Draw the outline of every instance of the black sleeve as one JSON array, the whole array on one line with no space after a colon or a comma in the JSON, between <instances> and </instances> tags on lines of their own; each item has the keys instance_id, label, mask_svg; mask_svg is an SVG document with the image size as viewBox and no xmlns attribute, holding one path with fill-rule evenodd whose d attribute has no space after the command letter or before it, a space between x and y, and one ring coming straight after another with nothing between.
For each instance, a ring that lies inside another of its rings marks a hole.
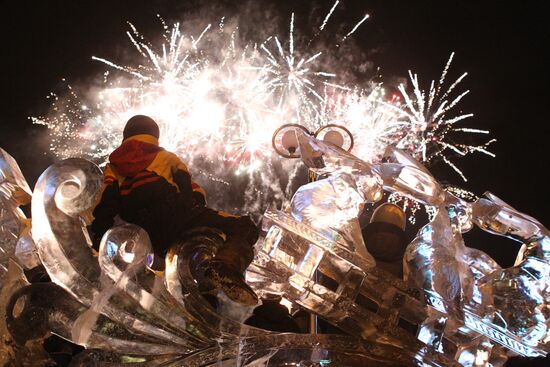
<instances>
[{"instance_id":1,"label":"black sleeve","mask_svg":"<svg viewBox=\"0 0 550 367\"><path fill-rule=\"evenodd\" d=\"M193 194L195 205L200 206L206 206L206 201L205 197L201 193L197 191L193 191Z\"/></svg>"},{"instance_id":2,"label":"black sleeve","mask_svg":"<svg viewBox=\"0 0 550 367\"><path fill-rule=\"evenodd\" d=\"M106 187L102 194L101 200L95 208L93 212L94 220L91 226L92 232L92 240L94 249L99 250L100 241L106 231L110 229L113 225L115 216L120 213L120 195L118 182L116 181Z\"/></svg>"},{"instance_id":3,"label":"black sleeve","mask_svg":"<svg viewBox=\"0 0 550 367\"><path fill-rule=\"evenodd\" d=\"M176 169L172 174L173 180L177 185L180 191L180 195L189 203L193 203L195 199L193 193L191 177L189 173L179 169Z\"/></svg>"}]
</instances>

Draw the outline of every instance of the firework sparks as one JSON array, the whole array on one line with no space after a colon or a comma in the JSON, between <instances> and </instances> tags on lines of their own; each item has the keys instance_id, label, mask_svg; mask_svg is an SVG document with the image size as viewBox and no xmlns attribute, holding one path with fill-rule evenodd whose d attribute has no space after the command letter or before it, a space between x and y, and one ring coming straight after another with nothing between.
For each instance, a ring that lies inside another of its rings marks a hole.
<instances>
[{"instance_id":1,"label":"firework sparks","mask_svg":"<svg viewBox=\"0 0 550 367\"><path fill-rule=\"evenodd\" d=\"M326 16L321 25L319 28L320 31L322 31L325 27L327 25L328 21L339 3L339 0L336 0L332 7Z\"/></svg>"},{"instance_id":2,"label":"firework sparks","mask_svg":"<svg viewBox=\"0 0 550 367\"><path fill-rule=\"evenodd\" d=\"M394 106L398 100L385 101L386 90L381 85L377 85L369 91L357 89L343 93L338 93L328 100L323 115L331 117L332 121L346 126L355 137L355 147L353 153L362 159L373 162L379 160L388 145L397 144L409 124L407 120L403 119L403 113L395 108L390 108L388 104Z\"/></svg>"},{"instance_id":3,"label":"firework sparks","mask_svg":"<svg viewBox=\"0 0 550 367\"><path fill-rule=\"evenodd\" d=\"M377 161L388 144L398 145L426 163L437 156L456 168L447 157L447 152L463 155L475 152L490 154L486 149L487 145L473 146L449 142L446 138L451 131L473 134L485 134L484 130L453 127L470 114L449 118L448 113L467 92L449 102L448 98L465 74L443 92L444 81L450 64L450 59L438 84L433 83L427 95L420 89L417 76L411 73L412 97L401 87L404 103L394 96L388 100L382 85L367 88L343 83L338 79L338 70L322 70L323 65L335 64L327 50L302 51L297 36L296 18L292 13L287 43L274 35L265 38L263 42L243 42L235 31L229 31L224 17L213 28L210 23L187 36L183 34L179 23L169 26L161 19L165 31L162 42L156 46L148 42L131 23L127 36L141 58L136 64L121 65L100 57L92 58L128 77L105 73L103 84L87 91L81 99L78 91L67 85L69 93L61 97L52 93L52 108L48 117L32 118L34 122L48 125L52 134L52 151L60 157L83 156L101 163L120 142L121 132L127 119L136 114L151 115L160 125L162 146L181 156L190 166L210 194L209 204L227 210L260 212L269 203L290 197L300 165L273 155L270 148L272 133L283 123L298 123L313 131L322 126L335 123L346 126L355 136L354 154L366 160ZM245 193L245 202L230 201L224 194L228 185ZM318 30L324 29L339 3L336 0ZM368 18L366 14L343 39L350 37Z\"/></svg>"},{"instance_id":4,"label":"firework sparks","mask_svg":"<svg viewBox=\"0 0 550 367\"><path fill-rule=\"evenodd\" d=\"M409 121L411 130L397 145L401 148L406 149L423 162L427 163L436 158L440 158L461 176L462 180L467 181L465 175L450 159L446 154L448 150L463 157L469 153L478 152L491 156L495 156L486 148L496 140L492 139L481 145L473 145L454 143L448 138L452 132L463 132L475 134L488 134L489 132L485 130L466 128L456 128L455 124L474 115L472 114L461 114L457 116L449 117L449 112L469 93L468 89L452 99L448 99L456 87L468 74L463 74L445 90L444 89L447 74L455 53L452 53L437 84L433 80L427 93L420 87L417 75L409 71L409 76L414 92L410 95L403 84L398 87L406 103L401 107L391 106L395 108L399 108Z\"/></svg>"},{"instance_id":5,"label":"firework sparks","mask_svg":"<svg viewBox=\"0 0 550 367\"><path fill-rule=\"evenodd\" d=\"M350 36L354 33L355 33L358 28L371 16L368 14L366 14L352 29L352 30L345 35L342 39L342 41L344 41Z\"/></svg>"},{"instance_id":6,"label":"firework sparks","mask_svg":"<svg viewBox=\"0 0 550 367\"><path fill-rule=\"evenodd\" d=\"M266 82L278 102L277 107L278 111L291 109L292 115L287 117L291 122L314 125L322 118L320 109L326 101L323 95L323 88L319 88L319 85L325 86L340 87L329 82L329 78L334 78L337 74L324 71L317 71L312 68L313 63L319 59L323 52L318 52L308 57L296 57L294 42L294 14L292 14L290 24L290 32L288 54L287 54L278 37L271 37L260 46L266 57L268 64L262 65L261 70L265 70L268 74ZM274 44L275 50L269 50L269 44Z\"/></svg>"}]
</instances>

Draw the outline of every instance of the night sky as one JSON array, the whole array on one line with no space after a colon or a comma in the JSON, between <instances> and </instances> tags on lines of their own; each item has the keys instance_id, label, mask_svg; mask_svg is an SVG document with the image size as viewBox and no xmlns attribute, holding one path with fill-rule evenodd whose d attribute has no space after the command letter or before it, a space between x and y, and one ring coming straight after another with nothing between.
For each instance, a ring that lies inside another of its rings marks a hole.
<instances>
[{"instance_id":1,"label":"night sky","mask_svg":"<svg viewBox=\"0 0 550 367\"><path fill-rule=\"evenodd\" d=\"M498 155L495 159L477 153L457 161L469 180L466 184L446 166L436 164L429 168L437 178L470 190L480 195L487 189L517 209L535 217L548 227L550 219L546 206L550 203L547 191L548 147L549 128L547 111L549 102L547 61L546 54L550 38L547 13L543 11L543 1L514 2L489 0L477 1L342 0L330 23L335 27L342 23L351 26L367 12L372 16L354 35L354 39L374 66L379 67L387 80L406 77L408 68L417 72L425 86L430 80L438 77L451 52L456 52L450 75L456 77L465 72L469 73L461 88L472 91L460 104L460 110L475 113L474 118L465 121L464 126L491 130L491 136L499 140L490 149ZM227 15L238 14L244 6L238 1L169 1L165 0L133 1L128 0L94 1L20 0L2 2L1 21L1 86L0 146L16 158L32 186L39 175L55 159L46 154L48 147L45 127L32 125L28 117L47 113L48 103L44 97L66 77L73 84L91 81L106 70L106 66L91 60L91 54L117 61L130 47L124 33L128 29L126 21L130 21L152 38L161 32L156 13L168 20L182 19L207 3L199 12L210 22L216 22L216 18L208 18L212 4L227 9ZM295 11L301 28L313 28L316 24L306 25L309 14L325 15L334 0L296 1L273 1L254 1L255 6L278 14L286 28L291 11ZM519 246L512 241L474 231L466 236L466 244L485 250L502 265L510 267Z\"/></svg>"}]
</instances>

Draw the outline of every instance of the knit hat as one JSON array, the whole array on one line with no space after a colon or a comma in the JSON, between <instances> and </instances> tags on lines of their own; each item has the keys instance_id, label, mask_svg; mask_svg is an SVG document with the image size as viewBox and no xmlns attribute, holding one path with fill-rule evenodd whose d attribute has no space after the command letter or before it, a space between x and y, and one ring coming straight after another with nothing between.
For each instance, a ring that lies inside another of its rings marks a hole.
<instances>
[{"instance_id":1,"label":"knit hat","mask_svg":"<svg viewBox=\"0 0 550 367\"><path fill-rule=\"evenodd\" d=\"M147 116L143 115L135 115L128 120L123 131L123 140L136 135L145 134L154 136L158 139L160 135L159 127L155 121L151 118Z\"/></svg>"}]
</instances>

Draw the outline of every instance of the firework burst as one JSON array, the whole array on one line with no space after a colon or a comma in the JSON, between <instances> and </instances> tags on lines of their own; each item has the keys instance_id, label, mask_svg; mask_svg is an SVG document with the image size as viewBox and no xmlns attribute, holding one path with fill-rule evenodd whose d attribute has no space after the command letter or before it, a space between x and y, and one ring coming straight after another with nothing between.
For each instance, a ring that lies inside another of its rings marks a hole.
<instances>
[{"instance_id":1,"label":"firework burst","mask_svg":"<svg viewBox=\"0 0 550 367\"><path fill-rule=\"evenodd\" d=\"M299 123L311 132L327 124L342 124L354 134L356 144L353 153L365 160L377 161L388 144L394 144L407 150L426 163L439 156L456 169L446 156L448 151L463 155L477 151L491 154L482 146L453 144L446 140L449 132L486 133L480 130L455 128L455 124L470 115L448 117L450 111L466 93L448 102L449 96L463 76L443 92L443 86L450 62L446 66L439 84L433 84L427 94L420 89L417 76L411 73L413 92L410 96L403 85L400 89L404 102L395 96L388 97L382 84L365 87L350 85L338 79L338 70L324 70L323 65L336 65L328 49L306 52L298 47L304 42L297 41L296 18L291 15L288 41L283 42L275 34L258 43L239 39L238 28L228 30L224 18L214 28L211 22L184 36L179 23L169 26L161 19L164 32L162 41L157 45L149 43L131 23L127 35L139 58L132 65L121 65L100 57L92 58L109 66L102 84L82 94L67 84L68 91L65 95L51 94L52 108L48 117L33 118L34 122L48 125L52 134L52 151L59 157L82 156L100 163L118 146L125 122L135 114L149 115L158 122L161 130L161 145L182 157L210 194L209 203L224 210L260 212L270 203L288 199L294 188L301 165L285 160L273 154L270 146L273 132L284 123ZM245 202L226 198L227 185L245 194ZM318 30L323 31L339 2L335 1ZM350 37L369 16L360 20L340 42Z\"/></svg>"},{"instance_id":2,"label":"firework burst","mask_svg":"<svg viewBox=\"0 0 550 367\"><path fill-rule=\"evenodd\" d=\"M449 116L452 109L468 94L469 90L464 91L455 97L451 97L454 90L468 74L464 73L449 86L445 87L446 77L454 55L452 52L438 82L432 81L429 89L426 93L419 85L418 76L409 71L410 80L413 88L412 95L408 93L404 85L400 85L399 89L405 101L404 105L399 107L395 106L392 108L398 108L408 121L410 132L400 140L397 146L411 152L414 157L428 164L432 159L440 158L461 176L463 180L468 181L463 173L450 159L448 153L464 156L470 153L479 152L494 157L494 154L487 150L488 146L496 140L492 139L481 145L472 145L456 143L449 139L451 132L461 132L487 135L490 131L468 128L456 127L457 123L473 116L473 114L460 114L456 116Z\"/></svg>"}]
</instances>

